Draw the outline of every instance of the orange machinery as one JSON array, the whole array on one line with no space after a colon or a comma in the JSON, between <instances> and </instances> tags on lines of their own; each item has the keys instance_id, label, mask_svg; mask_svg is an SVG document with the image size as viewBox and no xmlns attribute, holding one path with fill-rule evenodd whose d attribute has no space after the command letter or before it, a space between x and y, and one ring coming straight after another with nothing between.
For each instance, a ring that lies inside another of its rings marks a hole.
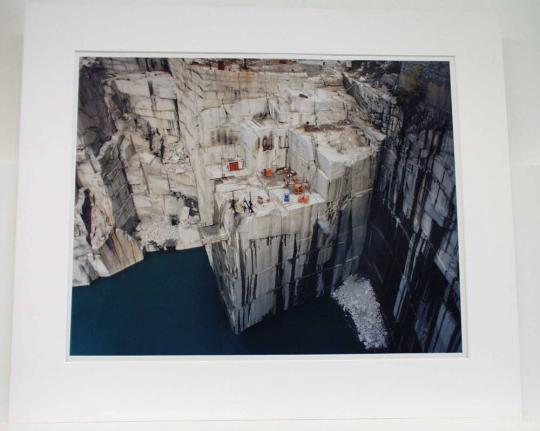
<instances>
[{"instance_id":1,"label":"orange machinery","mask_svg":"<svg viewBox=\"0 0 540 431\"><path fill-rule=\"evenodd\" d=\"M298 198L298 203L308 204L310 199L309 200L309 195L305 194L301 194Z\"/></svg>"}]
</instances>

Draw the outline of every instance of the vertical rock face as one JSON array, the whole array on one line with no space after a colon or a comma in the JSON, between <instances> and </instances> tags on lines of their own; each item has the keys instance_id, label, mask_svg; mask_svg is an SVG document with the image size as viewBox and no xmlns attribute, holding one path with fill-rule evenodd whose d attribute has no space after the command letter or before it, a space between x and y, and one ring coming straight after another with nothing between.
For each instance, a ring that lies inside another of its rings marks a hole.
<instances>
[{"instance_id":1,"label":"vertical rock face","mask_svg":"<svg viewBox=\"0 0 540 431\"><path fill-rule=\"evenodd\" d=\"M78 130L77 155L73 285L84 285L101 276L108 276L143 259L143 252L166 248L179 249L201 245L197 229L198 215L195 180L189 161L180 142L175 85L165 59L84 58L80 66Z\"/></svg>"},{"instance_id":2,"label":"vertical rock face","mask_svg":"<svg viewBox=\"0 0 540 431\"><path fill-rule=\"evenodd\" d=\"M410 351L443 352L461 351L461 327L455 175L449 70L447 63L377 63L363 62L359 70L345 77L351 92L368 118L388 135L381 153L376 183L373 195L363 259L363 267L375 285L387 317L395 351ZM378 88L386 97L373 97L373 88Z\"/></svg>"},{"instance_id":3,"label":"vertical rock face","mask_svg":"<svg viewBox=\"0 0 540 431\"><path fill-rule=\"evenodd\" d=\"M292 62L250 61L248 67L237 61L229 62L170 59L170 68L177 85L183 144L189 153L197 181L198 202L203 224L202 234L234 331L240 332L267 317L328 293L358 269L365 235L371 192L379 148L384 136L360 117L357 103L344 89L342 73L344 66L335 62L327 65ZM239 169L230 170L228 163L239 163ZM295 195L293 182L303 189Z\"/></svg>"}]
</instances>

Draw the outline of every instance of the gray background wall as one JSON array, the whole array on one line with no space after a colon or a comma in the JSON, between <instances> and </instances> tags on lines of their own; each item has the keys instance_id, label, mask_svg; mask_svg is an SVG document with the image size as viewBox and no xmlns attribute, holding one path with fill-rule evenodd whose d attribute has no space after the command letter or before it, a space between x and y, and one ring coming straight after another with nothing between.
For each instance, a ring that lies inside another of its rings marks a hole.
<instances>
[{"instance_id":1,"label":"gray background wall","mask_svg":"<svg viewBox=\"0 0 540 431\"><path fill-rule=\"evenodd\" d=\"M540 0L458 0L451 2L444 0L312 0L308 1L266 0L198 0L182 2L190 4L211 4L220 7L227 5L238 5L266 7L298 7L397 10L478 12L495 13L500 20L505 73L514 212L518 294L520 321L521 368L523 392L523 413L529 421L540 421L540 322L540 313L536 310L540 302L540 180ZM13 263L18 137L24 10L24 0L0 0L0 430L7 417L9 377L10 333L12 306ZM500 347L504 349L504 339Z\"/></svg>"}]
</instances>

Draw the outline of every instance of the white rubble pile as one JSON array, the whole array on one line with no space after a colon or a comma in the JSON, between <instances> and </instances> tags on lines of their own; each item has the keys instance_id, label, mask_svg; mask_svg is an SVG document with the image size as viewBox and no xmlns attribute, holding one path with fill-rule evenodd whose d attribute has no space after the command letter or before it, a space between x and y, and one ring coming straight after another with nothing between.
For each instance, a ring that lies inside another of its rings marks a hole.
<instances>
[{"instance_id":1,"label":"white rubble pile","mask_svg":"<svg viewBox=\"0 0 540 431\"><path fill-rule=\"evenodd\" d=\"M350 275L341 286L334 291L331 295L352 319L356 327L358 337L367 349L381 349L387 347L387 333L378 302L373 289L369 280L355 275Z\"/></svg>"},{"instance_id":2,"label":"white rubble pile","mask_svg":"<svg viewBox=\"0 0 540 431\"><path fill-rule=\"evenodd\" d=\"M167 221L160 222L154 221L156 222L141 223L138 228L141 239L143 244L154 242L159 244L163 244L169 240L178 240L180 235L178 226L173 226Z\"/></svg>"},{"instance_id":3,"label":"white rubble pile","mask_svg":"<svg viewBox=\"0 0 540 431\"><path fill-rule=\"evenodd\" d=\"M198 217L187 216L176 225L172 225L169 220L157 221L142 223L137 228L141 243L147 251L151 251L155 249L155 244L160 247L167 246L173 246L178 250L200 246L200 238L198 232Z\"/></svg>"}]
</instances>

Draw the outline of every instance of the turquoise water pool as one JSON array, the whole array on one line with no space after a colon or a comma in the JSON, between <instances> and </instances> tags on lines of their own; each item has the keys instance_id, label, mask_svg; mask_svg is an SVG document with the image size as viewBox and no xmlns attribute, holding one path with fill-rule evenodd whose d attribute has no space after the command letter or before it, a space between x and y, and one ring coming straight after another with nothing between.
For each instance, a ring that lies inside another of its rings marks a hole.
<instances>
[{"instance_id":1,"label":"turquoise water pool","mask_svg":"<svg viewBox=\"0 0 540 431\"><path fill-rule=\"evenodd\" d=\"M247 355L270 354L333 354L366 352L355 334L352 324L339 306L329 298L323 298L270 318L250 328L240 335L236 335L231 331L214 276L204 248L186 250L148 253L143 261L113 276L96 280L90 286L73 288L70 355Z\"/></svg>"}]
</instances>

